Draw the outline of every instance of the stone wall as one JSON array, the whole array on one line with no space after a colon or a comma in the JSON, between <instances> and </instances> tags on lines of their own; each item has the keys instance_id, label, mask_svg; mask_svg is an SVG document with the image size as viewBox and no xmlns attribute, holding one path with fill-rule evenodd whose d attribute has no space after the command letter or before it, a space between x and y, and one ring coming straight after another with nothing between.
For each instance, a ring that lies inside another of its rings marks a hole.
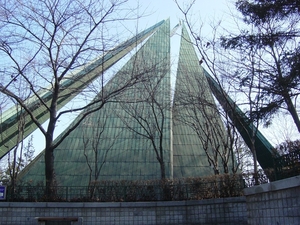
<instances>
[{"instance_id":1,"label":"stone wall","mask_svg":"<svg viewBox=\"0 0 300 225\"><path fill-rule=\"evenodd\" d=\"M213 199L194 201L147 202L126 202L104 203L95 202L91 203L87 202L43 202L34 203L32 202L0 202L0 224L11 225L43 225L48 220L56 219L65 220L64 224L83 225L91 225L95 224L108 225L130 225L134 224L139 225L179 225L183 224L220 225L280 225L284 224L293 225L300 225L300 176L295 177L253 187L244 189L245 197L238 197L219 199Z\"/></svg>"},{"instance_id":2,"label":"stone wall","mask_svg":"<svg viewBox=\"0 0 300 225\"><path fill-rule=\"evenodd\" d=\"M235 198L214 199L194 201L151 202L133 202L99 203L82 203L44 202L33 203L7 202L0 202L0 224L11 225L27 225L46 224L42 221L38 222L38 217L41 220L56 219L60 218L65 220L66 224L83 225L90 225L95 224L108 225L115 224L130 225L134 224L141 225L172 225L188 224L215 225L230 225L234 224L243 225L247 225L245 197L233 197ZM78 221L67 222L68 219L73 220L78 217Z\"/></svg>"},{"instance_id":3,"label":"stone wall","mask_svg":"<svg viewBox=\"0 0 300 225\"><path fill-rule=\"evenodd\" d=\"M246 197L247 207L248 225L281 225L285 224L292 225L300 225L300 176L294 177L265 184L244 189L244 193Z\"/></svg>"}]
</instances>

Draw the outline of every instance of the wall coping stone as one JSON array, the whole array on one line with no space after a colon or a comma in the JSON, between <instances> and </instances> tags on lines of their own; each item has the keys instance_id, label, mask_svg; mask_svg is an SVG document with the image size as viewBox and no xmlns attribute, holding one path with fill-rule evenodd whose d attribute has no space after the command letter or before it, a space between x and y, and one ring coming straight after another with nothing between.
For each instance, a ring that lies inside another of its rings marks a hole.
<instances>
[{"instance_id":1,"label":"wall coping stone","mask_svg":"<svg viewBox=\"0 0 300 225\"><path fill-rule=\"evenodd\" d=\"M156 207L157 203L158 202L121 202L121 207L125 207L129 208L136 207Z\"/></svg>"},{"instance_id":2,"label":"wall coping stone","mask_svg":"<svg viewBox=\"0 0 300 225\"><path fill-rule=\"evenodd\" d=\"M243 189L245 196L251 195L268 192L275 191L283 190L284 189L288 189L300 186L300 176L297 176L293 177L281 180L270 182L272 183L268 183L260 185L247 188Z\"/></svg>"},{"instance_id":3,"label":"wall coping stone","mask_svg":"<svg viewBox=\"0 0 300 225\"><path fill-rule=\"evenodd\" d=\"M146 202L0 202L0 208L6 207L25 208L25 207L30 208L92 208L96 207L101 208L120 208L124 207L128 208L143 207L169 207L186 206L201 205L214 204L229 203L233 203L246 202L245 196L238 197L234 197L215 199L192 200L186 201L168 201Z\"/></svg>"}]
</instances>

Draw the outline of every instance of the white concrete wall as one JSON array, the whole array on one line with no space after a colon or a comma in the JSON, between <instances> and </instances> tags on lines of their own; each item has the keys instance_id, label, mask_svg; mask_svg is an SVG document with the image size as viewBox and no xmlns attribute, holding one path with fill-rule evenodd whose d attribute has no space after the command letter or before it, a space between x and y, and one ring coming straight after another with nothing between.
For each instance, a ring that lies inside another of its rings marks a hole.
<instances>
[{"instance_id":1,"label":"white concrete wall","mask_svg":"<svg viewBox=\"0 0 300 225\"><path fill-rule=\"evenodd\" d=\"M170 224L174 225L187 224L216 225L227 224L245 225L247 220L246 217L245 197L233 197L235 198L214 199L194 201L181 201L159 202L139 202L91 203L86 202L82 203L62 202L54 203L46 202L31 203L11 202L0 202L0 224L11 225L24 225L39 224L36 217L79 217L78 222L71 222L75 225L90 225L94 224L109 225L113 224L118 225L130 225L134 224L141 225L166 225Z\"/></svg>"},{"instance_id":2,"label":"white concrete wall","mask_svg":"<svg viewBox=\"0 0 300 225\"><path fill-rule=\"evenodd\" d=\"M37 217L58 217L65 218L74 217L78 218L78 222L71 222L75 225L91 225L95 224L108 225L130 225L134 224L141 225L178 225L182 224L221 225L295 225L300 225L300 176L286 179L245 189L244 190L245 197L238 197L219 199L213 199L194 201L147 202L116 202L112 203L88 202L40 202L36 203L32 202L0 202L0 225L32 225L43 224L37 222Z\"/></svg>"},{"instance_id":3,"label":"white concrete wall","mask_svg":"<svg viewBox=\"0 0 300 225\"><path fill-rule=\"evenodd\" d=\"M300 225L300 176L295 177L289 178L245 189L244 188L244 193L246 197L247 206L247 210L248 224L251 225Z\"/></svg>"}]
</instances>

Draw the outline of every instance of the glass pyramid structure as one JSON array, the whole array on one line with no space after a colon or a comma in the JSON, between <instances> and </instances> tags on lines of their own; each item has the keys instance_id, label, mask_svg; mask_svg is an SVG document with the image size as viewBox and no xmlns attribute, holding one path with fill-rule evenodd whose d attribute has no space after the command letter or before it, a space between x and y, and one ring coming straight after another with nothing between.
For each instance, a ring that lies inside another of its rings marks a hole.
<instances>
[{"instance_id":1,"label":"glass pyramid structure","mask_svg":"<svg viewBox=\"0 0 300 225\"><path fill-rule=\"evenodd\" d=\"M221 161L216 159L225 152L224 147L225 139L223 125L208 84L203 71L202 67L199 66L199 61L187 31L183 25L181 38L181 42L176 82L173 111L173 145L174 177L185 177L204 176L216 173L222 173L222 168Z\"/></svg>"},{"instance_id":2,"label":"glass pyramid structure","mask_svg":"<svg viewBox=\"0 0 300 225\"><path fill-rule=\"evenodd\" d=\"M207 82L185 28L183 26L177 74L174 101L171 100L170 63L170 21L166 20L108 83L101 92L109 92L116 86L129 80L133 74L139 78L136 83L128 88L105 104L101 109L84 118L80 125L55 149L55 169L57 184L63 186L85 186L94 181L105 180L148 180L166 178L194 177L210 175L223 172L219 163L213 163L208 159L216 157L216 150L222 153L224 134L222 124ZM21 174L22 181L43 182L45 178L44 173L44 155L43 151ZM100 98L100 94L95 99Z\"/></svg>"}]
</instances>

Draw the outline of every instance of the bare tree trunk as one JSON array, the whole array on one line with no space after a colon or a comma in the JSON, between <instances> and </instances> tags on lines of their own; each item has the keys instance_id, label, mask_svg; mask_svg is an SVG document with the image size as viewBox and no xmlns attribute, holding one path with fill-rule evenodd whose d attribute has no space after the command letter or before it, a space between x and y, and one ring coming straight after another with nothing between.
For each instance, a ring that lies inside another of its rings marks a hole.
<instances>
[{"instance_id":1,"label":"bare tree trunk","mask_svg":"<svg viewBox=\"0 0 300 225\"><path fill-rule=\"evenodd\" d=\"M254 185L259 185L258 172L257 158L255 146L255 140L254 142L252 137L251 139L252 145L251 150L253 157L253 173L254 181Z\"/></svg>"},{"instance_id":2,"label":"bare tree trunk","mask_svg":"<svg viewBox=\"0 0 300 225\"><path fill-rule=\"evenodd\" d=\"M287 109L290 113L297 128L299 133L300 133L300 122L298 114L294 105L292 102L292 101L289 95L287 94L285 94L284 97L285 102L287 105Z\"/></svg>"},{"instance_id":3,"label":"bare tree trunk","mask_svg":"<svg viewBox=\"0 0 300 225\"><path fill-rule=\"evenodd\" d=\"M161 179L165 179L166 178L165 171L165 164L163 160L159 160L161 169Z\"/></svg>"},{"instance_id":4,"label":"bare tree trunk","mask_svg":"<svg viewBox=\"0 0 300 225\"><path fill-rule=\"evenodd\" d=\"M45 193L47 198L50 199L54 198L56 187L55 182L54 163L54 158L53 149L49 148L48 147L45 151L45 169L46 187L46 193Z\"/></svg>"}]
</instances>

